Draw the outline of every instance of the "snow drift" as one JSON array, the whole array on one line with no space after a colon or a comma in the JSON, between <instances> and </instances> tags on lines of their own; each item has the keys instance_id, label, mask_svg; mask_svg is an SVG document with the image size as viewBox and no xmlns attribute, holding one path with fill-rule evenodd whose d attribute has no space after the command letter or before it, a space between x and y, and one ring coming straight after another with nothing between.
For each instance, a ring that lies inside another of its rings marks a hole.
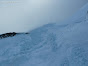
<instances>
[{"instance_id":1,"label":"snow drift","mask_svg":"<svg viewBox=\"0 0 88 66\"><path fill-rule=\"evenodd\" d=\"M0 66L88 66L88 16L87 12L88 8L88 4L80 10L75 16L68 20L70 22L65 23L58 25L60 24L53 24L55 23L45 25L41 27L31 31L30 34L21 34L16 36L3 39L0 40Z\"/></svg>"}]
</instances>

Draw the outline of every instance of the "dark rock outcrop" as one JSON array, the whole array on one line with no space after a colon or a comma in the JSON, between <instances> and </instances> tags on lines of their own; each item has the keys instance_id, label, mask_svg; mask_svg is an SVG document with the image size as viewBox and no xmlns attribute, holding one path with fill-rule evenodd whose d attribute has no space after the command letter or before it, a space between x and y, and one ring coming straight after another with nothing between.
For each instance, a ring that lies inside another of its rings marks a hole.
<instances>
[{"instance_id":1,"label":"dark rock outcrop","mask_svg":"<svg viewBox=\"0 0 88 66\"><path fill-rule=\"evenodd\" d=\"M0 37L0 39L10 37L12 37L18 34L30 34L28 32L26 33L21 33L11 32L9 33L1 34Z\"/></svg>"},{"instance_id":2,"label":"dark rock outcrop","mask_svg":"<svg viewBox=\"0 0 88 66\"><path fill-rule=\"evenodd\" d=\"M18 33L12 32L8 33L2 34L0 36L0 39L8 37L12 37L16 35Z\"/></svg>"}]
</instances>

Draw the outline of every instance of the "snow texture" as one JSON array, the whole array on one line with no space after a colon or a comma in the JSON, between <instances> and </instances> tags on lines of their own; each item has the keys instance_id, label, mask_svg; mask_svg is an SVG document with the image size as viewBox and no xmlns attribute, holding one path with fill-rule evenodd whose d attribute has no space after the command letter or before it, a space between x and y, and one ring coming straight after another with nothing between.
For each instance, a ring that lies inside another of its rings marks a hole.
<instances>
[{"instance_id":1,"label":"snow texture","mask_svg":"<svg viewBox=\"0 0 88 66\"><path fill-rule=\"evenodd\" d=\"M62 24L59 25L59 24L54 23L45 25L36 29L31 31L30 34L24 34L16 35L16 36L3 39L0 39L0 66L88 66L88 11L87 13L88 8L88 4L82 8L79 12L70 19Z\"/></svg>"}]
</instances>

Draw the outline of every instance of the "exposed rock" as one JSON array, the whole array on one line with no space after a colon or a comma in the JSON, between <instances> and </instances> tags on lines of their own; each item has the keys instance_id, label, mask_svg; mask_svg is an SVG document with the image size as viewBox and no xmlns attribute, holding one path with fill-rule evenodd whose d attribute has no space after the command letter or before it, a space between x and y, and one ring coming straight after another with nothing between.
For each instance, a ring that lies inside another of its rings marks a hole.
<instances>
[{"instance_id":1,"label":"exposed rock","mask_svg":"<svg viewBox=\"0 0 88 66\"><path fill-rule=\"evenodd\" d=\"M8 37L12 37L16 35L18 33L12 32L8 33L2 34L0 36L0 39Z\"/></svg>"}]
</instances>

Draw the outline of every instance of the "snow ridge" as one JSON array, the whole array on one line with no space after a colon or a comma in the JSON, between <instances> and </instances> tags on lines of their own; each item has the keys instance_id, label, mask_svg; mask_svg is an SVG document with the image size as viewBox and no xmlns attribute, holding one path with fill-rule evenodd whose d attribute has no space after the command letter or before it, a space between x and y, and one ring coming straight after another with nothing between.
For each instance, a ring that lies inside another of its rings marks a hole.
<instances>
[{"instance_id":1,"label":"snow ridge","mask_svg":"<svg viewBox=\"0 0 88 66\"><path fill-rule=\"evenodd\" d=\"M60 25L55 23L45 25L41 27L31 31L30 34L23 34L12 37L7 38L0 40L0 66L88 66L88 35L88 20L87 16L88 16L87 12L87 8L88 4L84 7L83 7L81 11L80 10L78 15L77 13L74 18L72 18L70 22L61 24ZM83 14L84 12L85 14L85 15Z\"/></svg>"}]
</instances>

